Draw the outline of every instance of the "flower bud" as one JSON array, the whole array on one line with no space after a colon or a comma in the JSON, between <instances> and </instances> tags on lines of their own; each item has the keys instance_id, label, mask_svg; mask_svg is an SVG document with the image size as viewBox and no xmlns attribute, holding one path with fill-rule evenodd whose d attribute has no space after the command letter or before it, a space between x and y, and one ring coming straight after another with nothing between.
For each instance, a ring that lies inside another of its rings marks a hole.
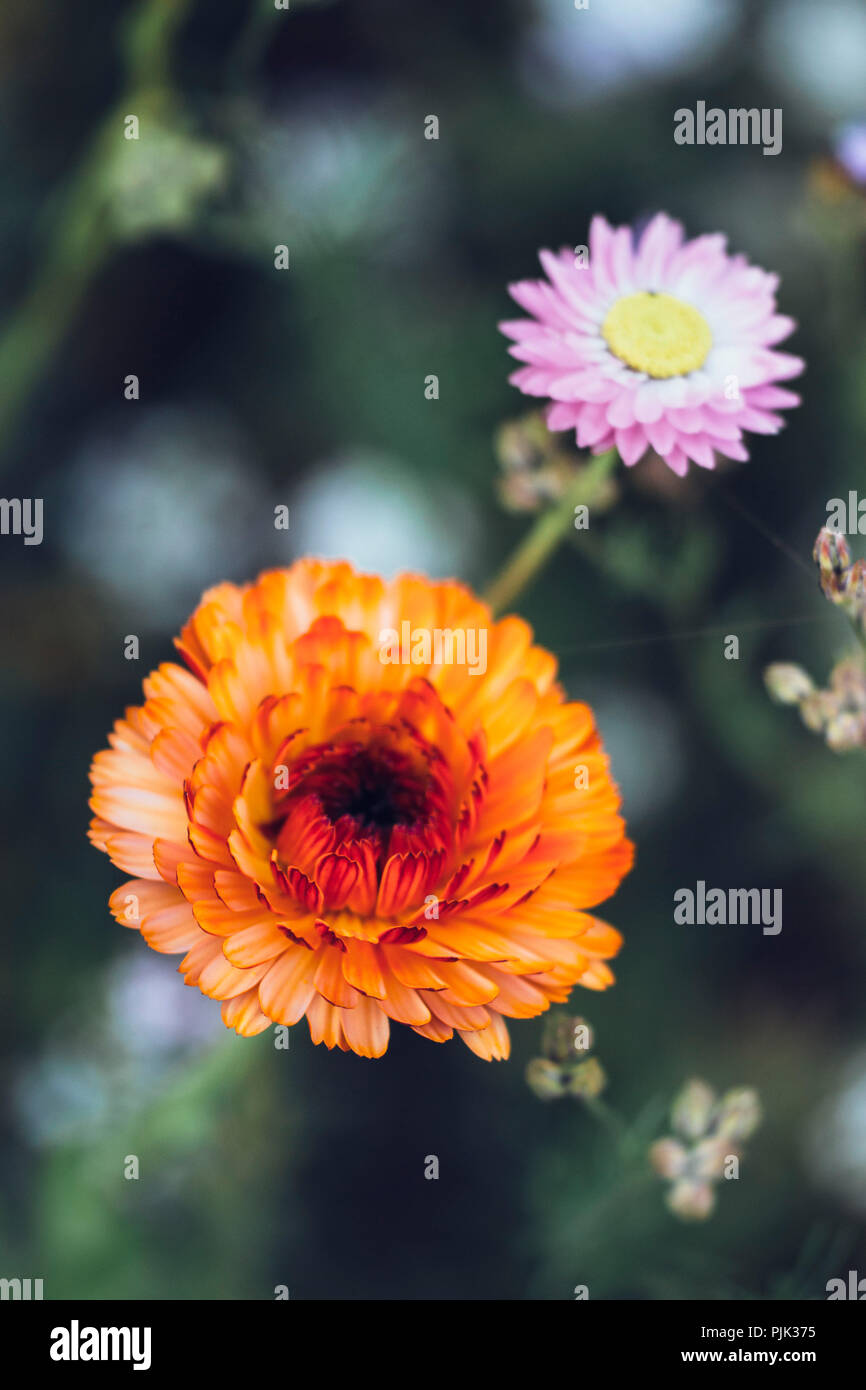
<instances>
[{"instance_id":1,"label":"flower bud","mask_svg":"<svg viewBox=\"0 0 866 1390\"><path fill-rule=\"evenodd\" d=\"M681 1180L674 1184L667 1195L667 1203L671 1211L681 1219L690 1220L704 1220L712 1213L715 1203L715 1194L710 1184L706 1182L687 1180Z\"/></svg>"},{"instance_id":2,"label":"flower bud","mask_svg":"<svg viewBox=\"0 0 866 1390\"><path fill-rule=\"evenodd\" d=\"M862 655L858 652L850 655L837 662L830 675L830 687L833 693L843 699L849 709L866 709L866 672Z\"/></svg>"},{"instance_id":3,"label":"flower bud","mask_svg":"<svg viewBox=\"0 0 866 1390\"><path fill-rule=\"evenodd\" d=\"M744 1140L750 1137L759 1126L763 1117L758 1092L751 1088L741 1087L732 1089L724 1094L719 1105L717 1129L719 1135L734 1140Z\"/></svg>"},{"instance_id":4,"label":"flower bud","mask_svg":"<svg viewBox=\"0 0 866 1390\"><path fill-rule=\"evenodd\" d=\"M732 1152L732 1140L715 1132L709 1137L702 1140L695 1146L689 1157L689 1176L696 1180L718 1180L722 1178L725 1159Z\"/></svg>"},{"instance_id":5,"label":"flower bud","mask_svg":"<svg viewBox=\"0 0 866 1390\"><path fill-rule=\"evenodd\" d=\"M866 601L866 561L858 559L851 567L846 576L845 593L847 599L859 609Z\"/></svg>"},{"instance_id":6,"label":"flower bud","mask_svg":"<svg viewBox=\"0 0 866 1390\"><path fill-rule=\"evenodd\" d=\"M592 1099L600 1095L604 1089L607 1083L606 1075L600 1063L595 1058L591 1058L569 1069L570 1073L568 1090L571 1095Z\"/></svg>"},{"instance_id":7,"label":"flower bud","mask_svg":"<svg viewBox=\"0 0 866 1390\"><path fill-rule=\"evenodd\" d=\"M866 721L863 714L846 711L842 711L829 721L825 730L825 736L828 747L837 752L851 751L866 744Z\"/></svg>"},{"instance_id":8,"label":"flower bud","mask_svg":"<svg viewBox=\"0 0 866 1390\"><path fill-rule=\"evenodd\" d=\"M798 704L815 689L810 675L794 663L774 663L767 667L764 673L765 685L772 699L781 704L790 705Z\"/></svg>"},{"instance_id":9,"label":"flower bud","mask_svg":"<svg viewBox=\"0 0 866 1390\"><path fill-rule=\"evenodd\" d=\"M698 1139L706 1133L712 1117L716 1099L714 1090L706 1083L697 1078L687 1083L675 1100L671 1111L673 1127L682 1136L689 1139Z\"/></svg>"},{"instance_id":10,"label":"flower bud","mask_svg":"<svg viewBox=\"0 0 866 1390\"><path fill-rule=\"evenodd\" d=\"M828 692L821 690L815 690L800 702L800 715L805 725L814 732L822 733L831 720L838 715L840 707L838 699Z\"/></svg>"},{"instance_id":11,"label":"flower bud","mask_svg":"<svg viewBox=\"0 0 866 1390\"><path fill-rule=\"evenodd\" d=\"M526 1070L526 1079L530 1088L539 1099L550 1100L561 1097L567 1093L568 1077L560 1066L546 1058L534 1058L529 1063Z\"/></svg>"},{"instance_id":12,"label":"flower bud","mask_svg":"<svg viewBox=\"0 0 866 1390\"><path fill-rule=\"evenodd\" d=\"M566 1063L585 1058L594 1045L593 1031L583 1018L558 1012L548 1014L543 1037L543 1051L546 1056L557 1062Z\"/></svg>"},{"instance_id":13,"label":"flower bud","mask_svg":"<svg viewBox=\"0 0 866 1390\"><path fill-rule=\"evenodd\" d=\"M819 574L822 591L833 602L841 602L845 600L845 593L847 574L851 564L850 549L844 536L828 527L823 527L819 533L813 549L813 558L819 569Z\"/></svg>"},{"instance_id":14,"label":"flower bud","mask_svg":"<svg viewBox=\"0 0 866 1390\"><path fill-rule=\"evenodd\" d=\"M535 511L560 499L574 476L576 460L561 449L559 440L548 431L543 416L536 411L507 423L498 428L494 441L494 449L503 471L499 484L500 499L509 511Z\"/></svg>"},{"instance_id":15,"label":"flower bud","mask_svg":"<svg viewBox=\"0 0 866 1390\"><path fill-rule=\"evenodd\" d=\"M650 1148L648 1154L650 1163L658 1175L667 1179L675 1179L685 1174L687 1170L689 1154L685 1147L677 1140L669 1138L656 1141Z\"/></svg>"},{"instance_id":16,"label":"flower bud","mask_svg":"<svg viewBox=\"0 0 866 1390\"><path fill-rule=\"evenodd\" d=\"M547 429L543 416L538 412L532 412L516 420L503 423L497 431L494 440L494 449L498 460L504 469L518 471L536 468L546 461L556 448L556 442Z\"/></svg>"}]
</instances>

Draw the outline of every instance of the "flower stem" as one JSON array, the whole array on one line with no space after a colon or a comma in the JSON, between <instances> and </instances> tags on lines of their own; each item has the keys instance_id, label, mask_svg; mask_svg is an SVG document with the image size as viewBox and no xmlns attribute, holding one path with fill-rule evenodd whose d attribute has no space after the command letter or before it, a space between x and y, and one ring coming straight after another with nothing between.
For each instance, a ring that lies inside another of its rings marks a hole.
<instances>
[{"instance_id":1,"label":"flower stem","mask_svg":"<svg viewBox=\"0 0 866 1390\"><path fill-rule=\"evenodd\" d=\"M67 337L76 314L92 282L115 245L109 210L105 208L101 187L105 165L117 143L123 117L146 92L168 90L172 47L177 30L191 8L192 0L140 0L123 26L124 87L118 104L110 109L64 188L58 191L57 232L41 257L38 277L6 320L0 335L0 454L8 463L17 429L40 378Z\"/></svg>"},{"instance_id":2,"label":"flower stem","mask_svg":"<svg viewBox=\"0 0 866 1390\"><path fill-rule=\"evenodd\" d=\"M613 449L594 458L574 479L558 503L540 516L486 591L485 597L495 615L501 613L541 571L573 524L575 506L590 505L596 500L609 476L618 457L617 451Z\"/></svg>"},{"instance_id":3,"label":"flower stem","mask_svg":"<svg viewBox=\"0 0 866 1390\"><path fill-rule=\"evenodd\" d=\"M862 651L866 651L866 633L863 626L863 614L853 612L848 608L846 615L852 628L856 638Z\"/></svg>"},{"instance_id":4,"label":"flower stem","mask_svg":"<svg viewBox=\"0 0 866 1390\"><path fill-rule=\"evenodd\" d=\"M621 1143L628 1137L629 1128L625 1120L603 1100L598 1097L582 1097L584 1107L617 1142Z\"/></svg>"}]
</instances>

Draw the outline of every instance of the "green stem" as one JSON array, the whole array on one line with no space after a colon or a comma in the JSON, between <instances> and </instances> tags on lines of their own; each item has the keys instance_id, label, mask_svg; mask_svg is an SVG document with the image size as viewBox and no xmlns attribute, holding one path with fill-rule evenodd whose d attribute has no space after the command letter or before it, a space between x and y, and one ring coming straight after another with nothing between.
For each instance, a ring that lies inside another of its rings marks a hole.
<instances>
[{"instance_id":1,"label":"green stem","mask_svg":"<svg viewBox=\"0 0 866 1390\"><path fill-rule=\"evenodd\" d=\"M573 525L575 506L590 505L596 501L618 458L617 450L610 450L592 460L575 478L557 505L541 515L489 587L484 596L496 615L506 608L541 571Z\"/></svg>"},{"instance_id":2,"label":"green stem","mask_svg":"<svg viewBox=\"0 0 866 1390\"><path fill-rule=\"evenodd\" d=\"M582 1102L586 1110L593 1115L618 1143L622 1143L629 1135L629 1127L625 1120L603 1100L598 1097L583 1097Z\"/></svg>"},{"instance_id":3,"label":"green stem","mask_svg":"<svg viewBox=\"0 0 866 1390\"><path fill-rule=\"evenodd\" d=\"M591 1247L593 1239L604 1234L618 1218L622 1221L622 1206L636 1196L644 1194L659 1186L659 1178L645 1165L638 1165L621 1175L612 1187L592 1201L579 1215L577 1219L567 1230L567 1237L571 1249L583 1251L584 1246Z\"/></svg>"},{"instance_id":4,"label":"green stem","mask_svg":"<svg viewBox=\"0 0 866 1390\"><path fill-rule=\"evenodd\" d=\"M69 328L94 274L106 252L109 240L104 219L100 221L86 213L83 217L64 217L65 231L45 256L39 278L19 305L0 339L0 441L10 441L19 417L36 383L46 369Z\"/></svg>"},{"instance_id":5,"label":"green stem","mask_svg":"<svg viewBox=\"0 0 866 1390\"><path fill-rule=\"evenodd\" d=\"M243 88L249 81L259 61L275 28L276 22L285 18L286 11L277 10L273 4L265 5L254 3L237 40L232 57L232 82L236 88Z\"/></svg>"},{"instance_id":6,"label":"green stem","mask_svg":"<svg viewBox=\"0 0 866 1390\"><path fill-rule=\"evenodd\" d=\"M171 52L176 33L191 8L192 0L142 0L125 26L122 44L126 78L124 92L118 104L102 122L60 197L56 219L59 229L42 256L40 274L9 319L0 337L0 450L7 452L14 440L15 431L36 386L69 333L83 298L114 245L109 209L104 206L101 191L101 174L117 143L122 117L148 94L156 101L169 102Z\"/></svg>"},{"instance_id":7,"label":"green stem","mask_svg":"<svg viewBox=\"0 0 866 1390\"><path fill-rule=\"evenodd\" d=\"M846 608L846 615L861 649L866 653L866 634L863 627L863 619L861 615Z\"/></svg>"},{"instance_id":8,"label":"green stem","mask_svg":"<svg viewBox=\"0 0 866 1390\"><path fill-rule=\"evenodd\" d=\"M171 59L177 33L192 9L193 0L141 0L141 4L132 14L127 24L123 38L127 77L127 93L142 89L172 87Z\"/></svg>"}]
</instances>

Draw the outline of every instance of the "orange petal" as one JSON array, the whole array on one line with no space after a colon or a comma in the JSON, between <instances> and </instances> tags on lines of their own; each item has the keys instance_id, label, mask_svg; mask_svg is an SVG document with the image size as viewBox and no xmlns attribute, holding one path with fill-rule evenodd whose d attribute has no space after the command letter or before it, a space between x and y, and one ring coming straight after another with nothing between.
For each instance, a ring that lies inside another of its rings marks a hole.
<instances>
[{"instance_id":1,"label":"orange petal","mask_svg":"<svg viewBox=\"0 0 866 1390\"><path fill-rule=\"evenodd\" d=\"M271 965L259 986L259 1002L263 1012L276 1022L288 1025L296 1024L304 1014L315 995L314 975L318 965L317 954L302 946L290 946Z\"/></svg>"},{"instance_id":2,"label":"orange petal","mask_svg":"<svg viewBox=\"0 0 866 1390\"><path fill-rule=\"evenodd\" d=\"M484 1029L470 1032L460 1031L460 1037L469 1048L484 1060L506 1060L510 1054L510 1039L507 1028L502 1018L497 1014L493 1014L489 1026Z\"/></svg>"},{"instance_id":3,"label":"orange petal","mask_svg":"<svg viewBox=\"0 0 866 1390\"><path fill-rule=\"evenodd\" d=\"M346 951L342 955L342 972L348 982L365 995L382 999L386 992L382 961L379 949L369 943L355 940L347 940Z\"/></svg>"},{"instance_id":4,"label":"orange petal","mask_svg":"<svg viewBox=\"0 0 866 1390\"><path fill-rule=\"evenodd\" d=\"M353 1009L363 997L348 983L343 974L341 959L343 952L334 946L326 946L318 952L319 961L314 978L314 983L317 990L328 1002L342 1008Z\"/></svg>"},{"instance_id":5,"label":"orange petal","mask_svg":"<svg viewBox=\"0 0 866 1390\"><path fill-rule=\"evenodd\" d=\"M260 1009L258 1003L258 992L255 987L245 993L237 995L223 1002L221 1012L226 1026L233 1028L240 1036L249 1037L261 1033L273 1023Z\"/></svg>"},{"instance_id":6,"label":"orange petal","mask_svg":"<svg viewBox=\"0 0 866 1390\"><path fill-rule=\"evenodd\" d=\"M367 1057L379 1057L386 1051L389 1039L389 1024L387 1015L383 1012L378 1003L361 995L354 1009L345 1011L342 1016L342 1026L345 1037L349 1045L357 1054Z\"/></svg>"},{"instance_id":7,"label":"orange petal","mask_svg":"<svg viewBox=\"0 0 866 1390\"><path fill-rule=\"evenodd\" d=\"M314 874L315 880L321 892L324 910L336 911L346 906L354 890L360 875L359 865L356 861L338 853L327 853L316 864Z\"/></svg>"},{"instance_id":8,"label":"orange petal","mask_svg":"<svg viewBox=\"0 0 866 1390\"><path fill-rule=\"evenodd\" d=\"M230 962L240 968L248 968L273 959L287 949L287 939L279 930L272 916L268 915L246 926L241 926L223 940L223 953Z\"/></svg>"}]
</instances>

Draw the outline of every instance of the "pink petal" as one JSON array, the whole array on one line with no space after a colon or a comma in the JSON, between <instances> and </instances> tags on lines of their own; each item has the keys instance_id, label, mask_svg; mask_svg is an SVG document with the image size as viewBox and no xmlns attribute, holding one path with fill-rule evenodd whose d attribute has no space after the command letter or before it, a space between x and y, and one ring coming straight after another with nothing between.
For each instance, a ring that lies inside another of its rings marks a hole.
<instances>
[{"instance_id":1,"label":"pink petal","mask_svg":"<svg viewBox=\"0 0 866 1390\"><path fill-rule=\"evenodd\" d=\"M636 424L627 429L619 429L615 430L616 447L623 461L627 466L631 466L638 462L647 449L648 442L645 430L641 425Z\"/></svg>"}]
</instances>

